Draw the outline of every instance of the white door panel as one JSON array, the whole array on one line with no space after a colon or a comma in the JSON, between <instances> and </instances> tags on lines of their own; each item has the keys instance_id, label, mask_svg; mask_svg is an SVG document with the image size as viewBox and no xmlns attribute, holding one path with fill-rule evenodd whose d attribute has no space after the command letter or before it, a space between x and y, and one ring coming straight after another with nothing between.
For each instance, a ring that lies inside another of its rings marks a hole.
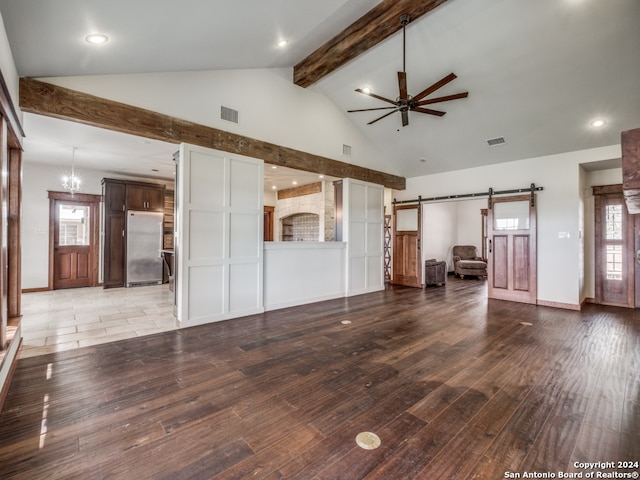
<instances>
[{"instance_id":1,"label":"white door panel","mask_svg":"<svg viewBox=\"0 0 640 480\"><path fill-rule=\"evenodd\" d=\"M177 315L183 326L187 326L211 322L264 311L263 302L263 253L261 233L263 229L263 161L186 144L181 144L178 164L177 201L178 206L176 243L177 273Z\"/></svg>"},{"instance_id":2,"label":"white door panel","mask_svg":"<svg viewBox=\"0 0 640 480\"><path fill-rule=\"evenodd\" d=\"M384 289L384 277L383 273L384 263L383 241L384 229L384 188L378 185L346 178L343 182L343 195L345 208L343 223L344 229L343 238L347 243L347 296L355 295Z\"/></svg>"}]
</instances>

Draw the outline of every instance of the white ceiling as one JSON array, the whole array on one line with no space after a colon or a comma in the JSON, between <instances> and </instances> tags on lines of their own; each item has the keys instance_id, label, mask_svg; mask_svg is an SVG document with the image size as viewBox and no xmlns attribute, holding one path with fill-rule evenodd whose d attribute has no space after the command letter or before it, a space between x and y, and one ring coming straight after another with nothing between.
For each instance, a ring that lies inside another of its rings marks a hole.
<instances>
[{"instance_id":1,"label":"white ceiling","mask_svg":"<svg viewBox=\"0 0 640 480\"><path fill-rule=\"evenodd\" d=\"M407 72L409 93L413 95L453 71L459 77L432 96L469 91L469 98L430 106L448 112L443 118L411 112L409 126L402 128L399 113L367 126L378 112L345 114L394 162L401 174L408 177L620 143L620 131L640 127L640 28L640 0L451 0L407 27ZM216 69L291 67L380 2L376 0L326 0L314 2L294 0L109 0L0 0L0 7L19 75L36 77ZM140 170L125 173L171 178L173 145L123 135L27 114L25 118L25 162L47 151L49 161L70 162L70 145L77 145L76 164L90 169L107 165L114 172L132 168L131 155L138 157ZM394 99L398 95L396 72L402 69L402 36L397 34L310 87L325 93L341 110L387 106L353 90L368 85L379 95ZM92 30L110 35L109 48L88 50L83 37ZM507 144L489 148L486 139L503 136ZM605 127L596 130L588 124L595 118L606 119ZM289 45L280 51L274 42L287 37Z\"/></svg>"}]
</instances>

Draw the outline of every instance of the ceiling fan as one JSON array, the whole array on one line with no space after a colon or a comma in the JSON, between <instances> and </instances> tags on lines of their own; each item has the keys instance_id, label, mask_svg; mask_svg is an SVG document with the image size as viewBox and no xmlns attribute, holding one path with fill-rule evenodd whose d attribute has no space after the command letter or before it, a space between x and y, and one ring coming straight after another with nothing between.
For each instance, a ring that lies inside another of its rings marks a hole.
<instances>
[{"instance_id":1,"label":"ceiling fan","mask_svg":"<svg viewBox=\"0 0 640 480\"><path fill-rule=\"evenodd\" d=\"M457 78L455 74L451 73L414 96L408 95L407 88L407 81L405 68L406 60L406 25L410 22L410 17L407 13L400 16L400 22L403 29L403 71L398 72L399 95L395 101L358 88L355 91L383 101L391 104L394 106L352 110L348 110L348 113L381 110L392 110L366 124L370 125L396 112L401 112L402 123L403 127L409 124L408 112L410 111L438 116L443 116L446 112L423 107L427 105L458 99L465 98L468 96L468 92L460 93L427 99L423 99L440 88Z\"/></svg>"}]
</instances>

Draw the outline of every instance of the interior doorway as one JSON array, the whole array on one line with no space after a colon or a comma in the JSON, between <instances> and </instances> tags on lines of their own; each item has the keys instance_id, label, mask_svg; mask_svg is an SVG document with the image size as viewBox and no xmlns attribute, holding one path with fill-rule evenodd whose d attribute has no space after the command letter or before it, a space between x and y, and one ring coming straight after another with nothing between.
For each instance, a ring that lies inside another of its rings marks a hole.
<instances>
[{"instance_id":1,"label":"interior doorway","mask_svg":"<svg viewBox=\"0 0 640 480\"><path fill-rule=\"evenodd\" d=\"M393 247L392 284L422 288L421 245L422 226L421 217L421 205L419 201L416 205L394 205L393 214Z\"/></svg>"},{"instance_id":2,"label":"interior doorway","mask_svg":"<svg viewBox=\"0 0 640 480\"><path fill-rule=\"evenodd\" d=\"M53 290L69 288L90 287L98 285L99 232L98 228L99 222L97 217L99 209L100 195L74 194L63 192L50 192L49 238L49 289Z\"/></svg>"},{"instance_id":3,"label":"interior doorway","mask_svg":"<svg viewBox=\"0 0 640 480\"><path fill-rule=\"evenodd\" d=\"M263 232L263 241L274 241L274 225L275 207L271 206L264 206L263 209L264 213Z\"/></svg>"}]
</instances>

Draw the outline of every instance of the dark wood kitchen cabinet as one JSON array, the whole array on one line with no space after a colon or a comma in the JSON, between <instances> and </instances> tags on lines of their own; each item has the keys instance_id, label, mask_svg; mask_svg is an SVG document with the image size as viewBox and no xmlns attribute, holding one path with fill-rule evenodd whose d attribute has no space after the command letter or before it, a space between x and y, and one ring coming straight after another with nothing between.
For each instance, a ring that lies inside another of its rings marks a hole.
<instances>
[{"instance_id":1,"label":"dark wood kitchen cabinet","mask_svg":"<svg viewBox=\"0 0 640 480\"><path fill-rule=\"evenodd\" d=\"M103 288L122 287L126 285L126 216L128 210L164 211L165 186L140 182L103 178L104 229Z\"/></svg>"},{"instance_id":2,"label":"dark wood kitchen cabinet","mask_svg":"<svg viewBox=\"0 0 640 480\"><path fill-rule=\"evenodd\" d=\"M103 274L103 288L121 287L125 285L125 245L126 185L123 181L103 179L104 229Z\"/></svg>"},{"instance_id":3,"label":"dark wood kitchen cabinet","mask_svg":"<svg viewBox=\"0 0 640 480\"><path fill-rule=\"evenodd\" d=\"M128 183L126 186L126 206L128 210L160 211L164 211L164 193L165 187L161 185L133 183Z\"/></svg>"}]
</instances>

